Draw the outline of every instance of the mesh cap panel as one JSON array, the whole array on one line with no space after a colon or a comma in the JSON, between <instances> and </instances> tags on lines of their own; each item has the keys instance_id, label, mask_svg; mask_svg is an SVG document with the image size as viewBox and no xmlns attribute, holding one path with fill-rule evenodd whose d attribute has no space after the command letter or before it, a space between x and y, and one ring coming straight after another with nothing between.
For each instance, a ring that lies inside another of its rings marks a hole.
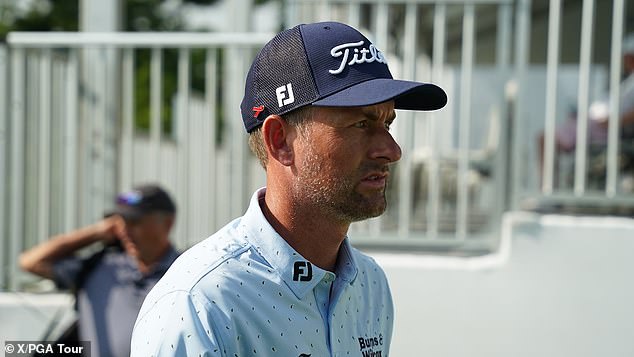
<instances>
[{"instance_id":1,"label":"mesh cap panel","mask_svg":"<svg viewBox=\"0 0 634 357\"><path fill-rule=\"evenodd\" d=\"M250 132L259 126L269 114L283 114L311 103L319 97L313 80L312 73L307 61L304 46L297 26L276 36L263 48L257 56L247 76L247 84L245 90L245 96L241 105L242 114L246 130Z\"/></svg>"}]
</instances>

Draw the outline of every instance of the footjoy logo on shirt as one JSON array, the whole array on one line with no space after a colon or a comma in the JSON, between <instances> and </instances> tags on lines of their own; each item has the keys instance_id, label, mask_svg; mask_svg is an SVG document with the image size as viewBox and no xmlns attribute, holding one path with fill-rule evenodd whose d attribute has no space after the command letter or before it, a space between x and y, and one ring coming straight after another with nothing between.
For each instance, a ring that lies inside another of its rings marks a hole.
<instances>
[{"instance_id":1,"label":"footjoy logo on shirt","mask_svg":"<svg viewBox=\"0 0 634 357\"><path fill-rule=\"evenodd\" d=\"M332 57L337 58L343 56L339 68L334 70L329 70L329 73L334 75L342 73L346 65L353 66L351 65L376 62L386 64L388 63L381 51L376 48L373 44L370 44L368 48L364 48L358 49L365 44L363 40L358 42L341 44L332 48L330 53ZM352 57L349 61L351 49L354 53Z\"/></svg>"},{"instance_id":2,"label":"footjoy logo on shirt","mask_svg":"<svg viewBox=\"0 0 634 357\"><path fill-rule=\"evenodd\" d=\"M374 337L359 337L358 339L360 350L363 357L382 357L382 347L384 342L382 334Z\"/></svg>"},{"instance_id":3,"label":"footjoy logo on shirt","mask_svg":"<svg viewBox=\"0 0 634 357\"><path fill-rule=\"evenodd\" d=\"M293 281L312 281L312 266L310 262L304 261L298 261L294 263L293 277Z\"/></svg>"}]
</instances>

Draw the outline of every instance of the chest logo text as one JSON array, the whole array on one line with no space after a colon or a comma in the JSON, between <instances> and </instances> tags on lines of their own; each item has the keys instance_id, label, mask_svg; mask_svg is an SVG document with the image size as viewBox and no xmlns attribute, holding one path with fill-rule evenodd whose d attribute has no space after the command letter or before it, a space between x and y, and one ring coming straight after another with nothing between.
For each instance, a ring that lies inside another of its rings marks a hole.
<instances>
[{"instance_id":1,"label":"chest logo text","mask_svg":"<svg viewBox=\"0 0 634 357\"><path fill-rule=\"evenodd\" d=\"M359 337L358 339L360 351L363 357L379 357L383 356L382 353L382 347L384 343L382 334L372 337L365 337L367 338Z\"/></svg>"}]
</instances>

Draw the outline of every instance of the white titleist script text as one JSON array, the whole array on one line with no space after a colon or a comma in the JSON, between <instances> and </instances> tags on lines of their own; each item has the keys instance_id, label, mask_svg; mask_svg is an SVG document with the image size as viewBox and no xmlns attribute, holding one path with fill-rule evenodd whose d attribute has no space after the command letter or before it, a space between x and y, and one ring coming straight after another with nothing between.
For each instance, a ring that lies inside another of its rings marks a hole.
<instances>
[{"instance_id":1,"label":"white titleist script text","mask_svg":"<svg viewBox=\"0 0 634 357\"><path fill-rule=\"evenodd\" d=\"M387 62L381 51L376 48L373 44L370 44L368 48L355 48L363 46L364 41L357 42L341 44L331 49L331 55L336 58L343 55L341 63L338 69L334 70L329 70L329 73L334 74L338 74L342 72L346 65L350 65L366 63L371 63L375 61L380 63L387 64ZM354 53L351 59L349 61L350 51L351 48L353 48Z\"/></svg>"}]
</instances>

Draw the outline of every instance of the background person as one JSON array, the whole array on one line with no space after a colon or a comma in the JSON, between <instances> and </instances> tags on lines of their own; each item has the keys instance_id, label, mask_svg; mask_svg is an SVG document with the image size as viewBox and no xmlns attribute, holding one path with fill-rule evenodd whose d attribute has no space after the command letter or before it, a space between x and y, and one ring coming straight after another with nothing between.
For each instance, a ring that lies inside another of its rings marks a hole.
<instances>
[{"instance_id":1,"label":"background person","mask_svg":"<svg viewBox=\"0 0 634 357\"><path fill-rule=\"evenodd\" d=\"M621 137L630 140L630 144L632 144L631 140L634 139L634 33L631 33L624 38L622 47L623 57L623 65L624 77L620 87L620 98L619 109L621 133Z\"/></svg>"},{"instance_id":2,"label":"background person","mask_svg":"<svg viewBox=\"0 0 634 357\"><path fill-rule=\"evenodd\" d=\"M169 195L157 185L142 185L119 195L116 200L116 206L103 220L82 228L56 236L22 253L19 260L22 269L54 281L60 289L79 289L76 293L79 322L79 339L91 342L92 356L130 356L130 341L133 325L144 298L176 258L178 254L169 242L169 234L175 219L176 207ZM104 243L106 249L88 258L81 258L75 254L78 250L98 242Z\"/></svg>"},{"instance_id":3,"label":"background person","mask_svg":"<svg viewBox=\"0 0 634 357\"><path fill-rule=\"evenodd\" d=\"M623 79L620 85L619 116L618 122L621 141L619 150L620 154L621 170L627 169L634 170L634 34L629 34L623 39L622 50ZM589 169L595 168L590 174L604 178L605 173L605 160L599 157L604 154L608 139L608 130L609 98L591 103L588 112L588 144L590 148L590 162ZM567 119L556 128L555 135L555 156L559 153L569 153L575 150L577 138L577 111L572 109ZM542 131L538 138L538 155L540 168L543 168L544 160L544 134ZM592 163L593 159L601 164L598 168ZM598 183L605 184L601 178Z\"/></svg>"},{"instance_id":4,"label":"background person","mask_svg":"<svg viewBox=\"0 0 634 357\"><path fill-rule=\"evenodd\" d=\"M132 341L132 356L332 356L389 355L394 315L392 299L385 274L375 261L352 247L346 237L350 223L381 215L386 209L385 193L390 165L401 158L401 150L389 131L397 109L434 110L445 106L447 99L443 89L431 84L393 80L383 54L365 37L352 27L334 21L297 26L278 34L258 54L248 74L241 109L250 144L266 170L266 187L255 192L246 213L183 254L146 298L135 325Z\"/></svg>"}]
</instances>

